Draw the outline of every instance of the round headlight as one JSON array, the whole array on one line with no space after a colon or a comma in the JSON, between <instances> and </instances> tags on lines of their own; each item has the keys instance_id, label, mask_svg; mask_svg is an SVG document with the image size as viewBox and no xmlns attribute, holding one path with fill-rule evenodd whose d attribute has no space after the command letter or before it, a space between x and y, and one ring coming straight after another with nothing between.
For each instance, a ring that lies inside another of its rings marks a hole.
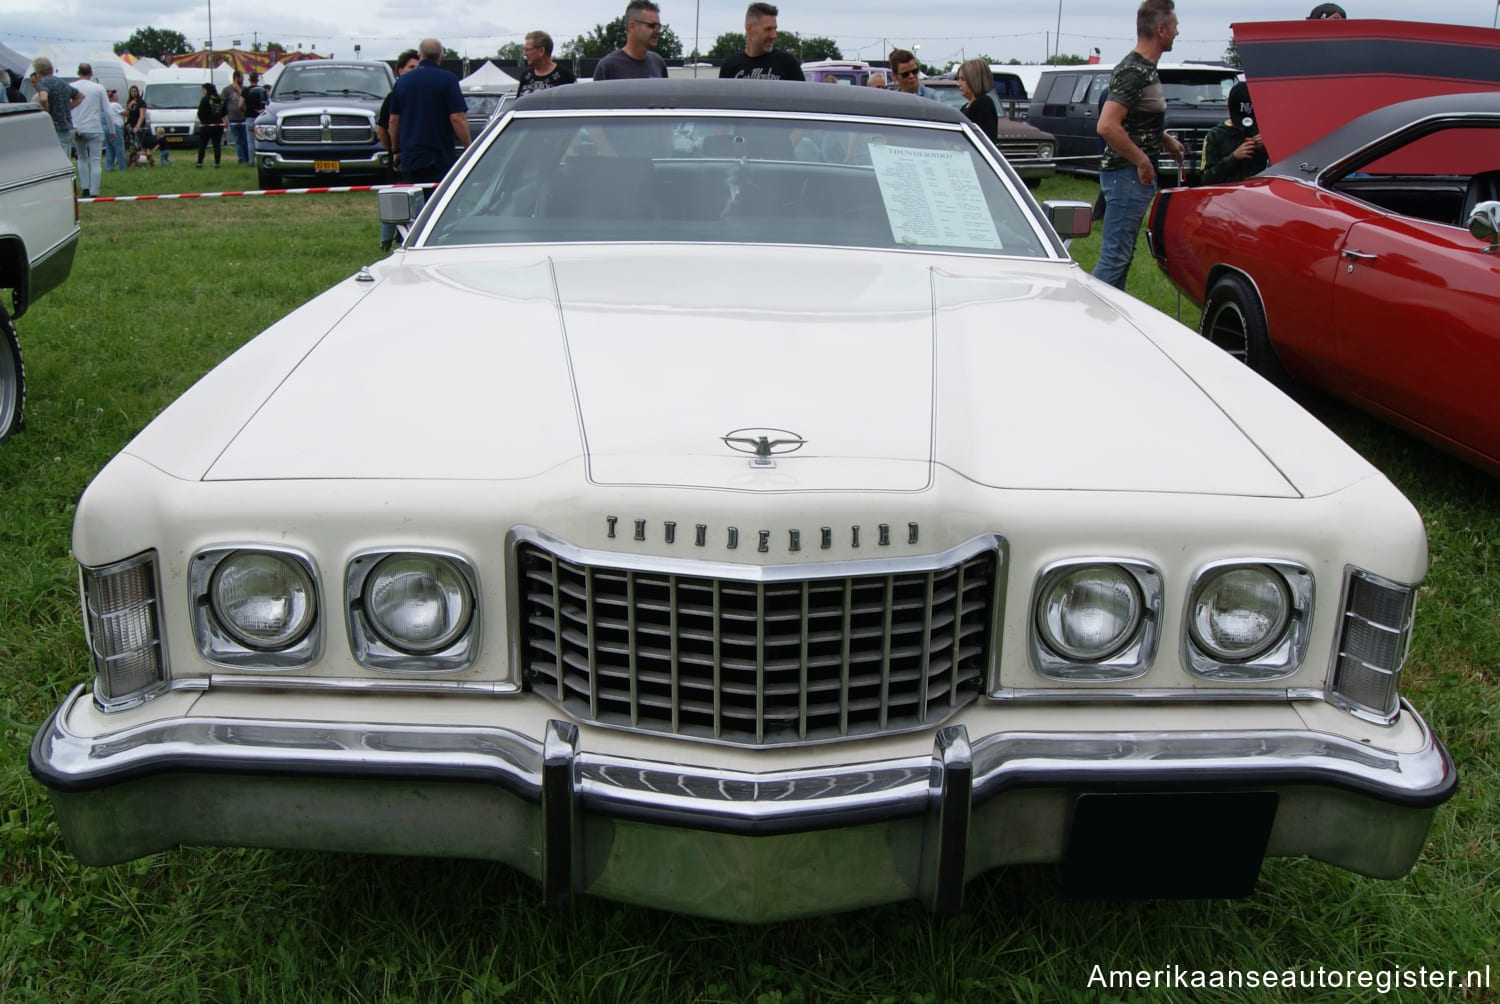
<instances>
[{"instance_id":1,"label":"round headlight","mask_svg":"<svg viewBox=\"0 0 1500 1004\"><path fill-rule=\"evenodd\" d=\"M1042 160L1049 160L1053 159L1054 149L1052 145L1048 143L1043 143L1038 145L1038 158Z\"/></svg>"},{"instance_id":2,"label":"round headlight","mask_svg":"<svg viewBox=\"0 0 1500 1004\"><path fill-rule=\"evenodd\" d=\"M1099 661L1115 654L1135 635L1143 615L1143 602L1138 584L1128 572L1118 566L1104 565L1069 568L1051 578L1044 586L1037 610L1037 627L1046 645L1058 654L1068 659L1085 662Z\"/></svg>"},{"instance_id":3,"label":"round headlight","mask_svg":"<svg viewBox=\"0 0 1500 1004\"><path fill-rule=\"evenodd\" d=\"M1291 596L1284 579L1272 569L1262 566L1238 566L1209 573L1194 589L1189 612L1189 631L1193 642L1210 657L1227 662L1245 661L1263 654L1281 638L1291 614Z\"/></svg>"},{"instance_id":4,"label":"round headlight","mask_svg":"<svg viewBox=\"0 0 1500 1004\"><path fill-rule=\"evenodd\" d=\"M220 563L214 573L210 589L211 604L218 621L235 640L252 649L277 650L293 645L305 635L314 622L316 611L315 589L310 576L299 563L289 557L273 553L242 551L231 554Z\"/></svg>"},{"instance_id":5,"label":"round headlight","mask_svg":"<svg viewBox=\"0 0 1500 1004\"><path fill-rule=\"evenodd\" d=\"M414 654L426 654L441 651L462 636L470 622L473 600L467 581L451 561L438 555L398 554L384 558L372 569L364 588L364 608L375 631L386 643L397 649Z\"/></svg>"}]
</instances>

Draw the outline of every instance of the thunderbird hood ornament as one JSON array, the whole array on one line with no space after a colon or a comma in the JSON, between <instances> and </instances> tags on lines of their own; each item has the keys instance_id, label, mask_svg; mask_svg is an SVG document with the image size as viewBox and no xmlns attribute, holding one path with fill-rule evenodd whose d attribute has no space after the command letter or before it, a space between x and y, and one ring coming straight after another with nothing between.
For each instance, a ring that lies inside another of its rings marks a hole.
<instances>
[{"instance_id":1,"label":"thunderbird hood ornament","mask_svg":"<svg viewBox=\"0 0 1500 1004\"><path fill-rule=\"evenodd\" d=\"M794 433L787 430L763 428L744 428L733 430L720 438L726 445L735 451L753 455L749 463L752 468L776 468L774 456L793 452L805 445L806 440Z\"/></svg>"}]
</instances>

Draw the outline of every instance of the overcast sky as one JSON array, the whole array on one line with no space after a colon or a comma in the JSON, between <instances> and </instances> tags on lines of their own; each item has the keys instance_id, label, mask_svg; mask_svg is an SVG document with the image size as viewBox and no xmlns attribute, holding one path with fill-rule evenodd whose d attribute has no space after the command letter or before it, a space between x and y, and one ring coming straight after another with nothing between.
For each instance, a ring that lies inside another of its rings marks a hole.
<instances>
[{"instance_id":1,"label":"overcast sky","mask_svg":"<svg viewBox=\"0 0 1500 1004\"><path fill-rule=\"evenodd\" d=\"M358 44L364 57L386 58L432 34L462 55L479 60L533 29L548 30L558 45L622 14L625 0L554 0L524 4L508 0L449 0L434 5L413 0L51 0L46 4L0 0L0 41L28 57L47 45L59 46L81 56L123 40L144 25L180 31L199 49L212 34L215 49L270 40L349 58ZM846 57L883 58L890 45L918 46L922 62L939 66L966 56L986 54L999 61L1041 62L1057 46L1060 22L1061 52L1085 55L1096 46L1110 62L1133 46L1135 0L789 0L779 4L781 27L801 34L832 37ZM1179 0L1180 35L1172 59L1215 59L1225 52L1233 21L1304 18L1315 0ZM696 33L705 51L723 31L743 31L744 0L660 0L663 19L691 50ZM1408 19L1419 9L1426 20L1491 28L1497 9L1497 0L1430 0L1420 5L1392 0L1340 0L1352 17Z\"/></svg>"}]
</instances>

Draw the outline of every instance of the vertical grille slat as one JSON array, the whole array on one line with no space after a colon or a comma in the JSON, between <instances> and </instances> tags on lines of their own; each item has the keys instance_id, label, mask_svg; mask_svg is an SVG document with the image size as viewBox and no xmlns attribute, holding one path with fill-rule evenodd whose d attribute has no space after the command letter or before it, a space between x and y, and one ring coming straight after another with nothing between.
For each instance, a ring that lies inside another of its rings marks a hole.
<instances>
[{"instance_id":1,"label":"vertical grille slat","mask_svg":"<svg viewBox=\"0 0 1500 1004\"><path fill-rule=\"evenodd\" d=\"M637 625L636 584L635 576L628 576L627 581L627 614L630 715L630 724L634 727L639 725L639 701L638 682L639 670L638 657L639 653Z\"/></svg>"},{"instance_id":2,"label":"vertical grille slat","mask_svg":"<svg viewBox=\"0 0 1500 1004\"><path fill-rule=\"evenodd\" d=\"M994 613L1000 569L999 550L987 547L946 567L895 572L874 562L848 562L850 574L757 581L692 575L688 564L670 574L579 561L529 541L518 544L519 647L529 687L578 719L607 726L756 746L825 741L907 731L942 720L978 695L994 649Z\"/></svg>"}]
</instances>

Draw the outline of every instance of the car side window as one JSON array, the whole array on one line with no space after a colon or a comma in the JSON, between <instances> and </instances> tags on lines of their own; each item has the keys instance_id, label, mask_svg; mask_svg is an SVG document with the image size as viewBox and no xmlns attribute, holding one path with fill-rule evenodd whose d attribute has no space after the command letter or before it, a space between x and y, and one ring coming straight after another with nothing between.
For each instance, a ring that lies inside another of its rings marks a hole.
<instances>
[{"instance_id":1,"label":"car side window","mask_svg":"<svg viewBox=\"0 0 1500 1004\"><path fill-rule=\"evenodd\" d=\"M1329 186L1335 190L1400 215L1462 228L1474 205L1496 191L1495 178L1500 176L1500 129L1466 124L1418 129L1407 142L1395 147L1381 146L1374 156L1349 164Z\"/></svg>"},{"instance_id":2,"label":"car side window","mask_svg":"<svg viewBox=\"0 0 1500 1004\"><path fill-rule=\"evenodd\" d=\"M1086 99L1086 103L1092 106L1097 106L1101 97L1108 90L1109 74L1100 73L1092 75Z\"/></svg>"},{"instance_id":3,"label":"car side window","mask_svg":"<svg viewBox=\"0 0 1500 1004\"><path fill-rule=\"evenodd\" d=\"M1074 103L1084 102L1088 100L1088 94L1090 85L1096 75L1082 75L1077 79L1072 92L1071 101Z\"/></svg>"}]
</instances>

